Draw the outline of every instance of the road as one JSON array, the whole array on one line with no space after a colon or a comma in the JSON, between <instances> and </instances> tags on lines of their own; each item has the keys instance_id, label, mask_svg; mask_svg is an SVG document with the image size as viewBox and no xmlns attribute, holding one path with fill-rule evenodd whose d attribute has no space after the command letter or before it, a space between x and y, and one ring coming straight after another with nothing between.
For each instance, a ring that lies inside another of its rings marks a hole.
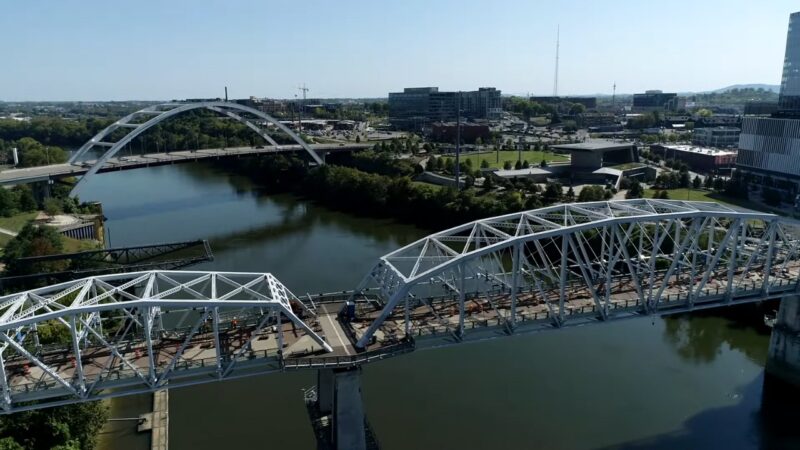
<instances>
[{"instance_id":1,"label":"road","mask_svg":"<svg viewBox=\"0 0 800 450\"><path fill-rule=\"evenodd\" d=\"M279 146L238 147L196 150L189 150L126 156L120 155L108 160L99 172L104 172L194 161L205 159L225 157L237 157L249 155L288 152L296 152L303 149L298 145L283 145ZM68 163L26 168L11 169L0 172L0 185L15 185L84 175L97 160L90 160L80 163L72 164ZM372 146L369 144L345 144L312 144L311 148L321 153L364 150Z\"/></svg>"}]
</instances>

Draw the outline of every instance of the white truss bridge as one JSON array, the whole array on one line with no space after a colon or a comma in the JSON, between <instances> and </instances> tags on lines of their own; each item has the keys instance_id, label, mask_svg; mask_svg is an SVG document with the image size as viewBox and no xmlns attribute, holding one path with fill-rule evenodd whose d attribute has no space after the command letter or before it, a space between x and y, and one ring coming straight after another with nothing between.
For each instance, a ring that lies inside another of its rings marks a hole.
<instances>
[{"instance_id":1,"label":"white truss bridge","mask_svg":"<svg viewBox=\"0 0 800 450\"><path fill-rule=\"evenodd\" d=\"M154 271L92 277L0 297L0 407L4 413L295 369L351 367L411 350L500 337L513 334L729 305L797 295L800 263L797 223L774 215L732 208L713 203L642 199L560 205L476 221L433 234L382 257L356 289L347 295L298 298L269 273Z\"/></svg>"}]
</instances>

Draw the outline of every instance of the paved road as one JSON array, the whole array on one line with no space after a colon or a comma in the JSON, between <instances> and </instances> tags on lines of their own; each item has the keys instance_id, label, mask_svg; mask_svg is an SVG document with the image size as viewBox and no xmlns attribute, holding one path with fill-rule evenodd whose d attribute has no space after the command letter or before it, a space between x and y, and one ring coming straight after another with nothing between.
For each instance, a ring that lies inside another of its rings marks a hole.
<instances>
[{"instance_id":1,"label":"paved road","mask_svg":"<svg viewBox=\"0 0 800 450\"><path fill-rule=\"evenodd\" d=\"M237 147L222 149L207 149L194 151L190 150L129 156L120 155L108 160L100 172L131 169L151 166L195 161L203 159L226 157L236 157L248 155L287 152L296 152L303 149L298 145L283 145L281 146ZM11 169L0 172L0 185L14 185L84 175L97 160L90 160L81 163L71 164L62 164L16 169ZM371 144L314 144L310 146L315 150L324 153L360 150L370 148Z\"/></svg>"}]
</instances>

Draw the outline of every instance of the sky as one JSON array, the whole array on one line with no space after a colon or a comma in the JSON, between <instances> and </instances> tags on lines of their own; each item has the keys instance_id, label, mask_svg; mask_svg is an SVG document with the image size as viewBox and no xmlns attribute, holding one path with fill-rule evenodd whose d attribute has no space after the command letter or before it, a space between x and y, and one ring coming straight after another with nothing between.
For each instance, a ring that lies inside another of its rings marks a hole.
<instances>
[{"instance_id":1,"label":"sky","mask_svg":"<svg viewBox=\"0 0 800 450\"><path fill-rule=\"evenodd\" d=\"M137 0L122 2L103 0L0 0L0 101L48 101L161 100L222 97L227 85L230 98L257 97L290 98L303 95L297 87L306 84L309 98L384 97L405 87L436 86L443 90L472 90L480 86L493 86L508 94L552 95L553 91L557 27L561 27L558 91L559 95L610 94L615 83L619 94L655 89L682 92L711 90L739 83L779 84L789 16L800 8L798 0L675 0L668 2L633 0L400 0L169 0Z\"/></svg>"}]
</instances>

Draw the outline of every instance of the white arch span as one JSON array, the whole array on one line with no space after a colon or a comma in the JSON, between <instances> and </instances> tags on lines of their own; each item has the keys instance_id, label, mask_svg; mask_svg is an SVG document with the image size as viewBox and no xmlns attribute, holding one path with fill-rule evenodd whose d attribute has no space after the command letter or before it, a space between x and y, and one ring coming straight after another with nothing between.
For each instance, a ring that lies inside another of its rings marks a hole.
<instances>
[{"instance_id":1,"label":"white arch span","mask_svg":"<svg viewBox=\"0 0 800 450\"><path fill-rule=\"evenodd\" d=\"M267 133L256 124L237 112L242 112L253 115L274 125L289 136L306 151L317 164L324 164L323 160L306 142L290 129L271 116L259 110L237 103L221 101L205 101L201 102L181 103L177 102L156 105L145 108L128 115L113 123L101 131L87 142L70 158L69 163L74 164L93 148L98 147L104 147L108 148L74 187L76 187L100 170L107 161L114 156L135 138L152 127L178 114L197 109L207 109L225 115L246 125L274 146L279 145ZM131 129L124 137L114 142L103 141L112 133L123 128ZM143 122L136 121L143 116L155 116Z\"/></svg>"}]
</instances>

